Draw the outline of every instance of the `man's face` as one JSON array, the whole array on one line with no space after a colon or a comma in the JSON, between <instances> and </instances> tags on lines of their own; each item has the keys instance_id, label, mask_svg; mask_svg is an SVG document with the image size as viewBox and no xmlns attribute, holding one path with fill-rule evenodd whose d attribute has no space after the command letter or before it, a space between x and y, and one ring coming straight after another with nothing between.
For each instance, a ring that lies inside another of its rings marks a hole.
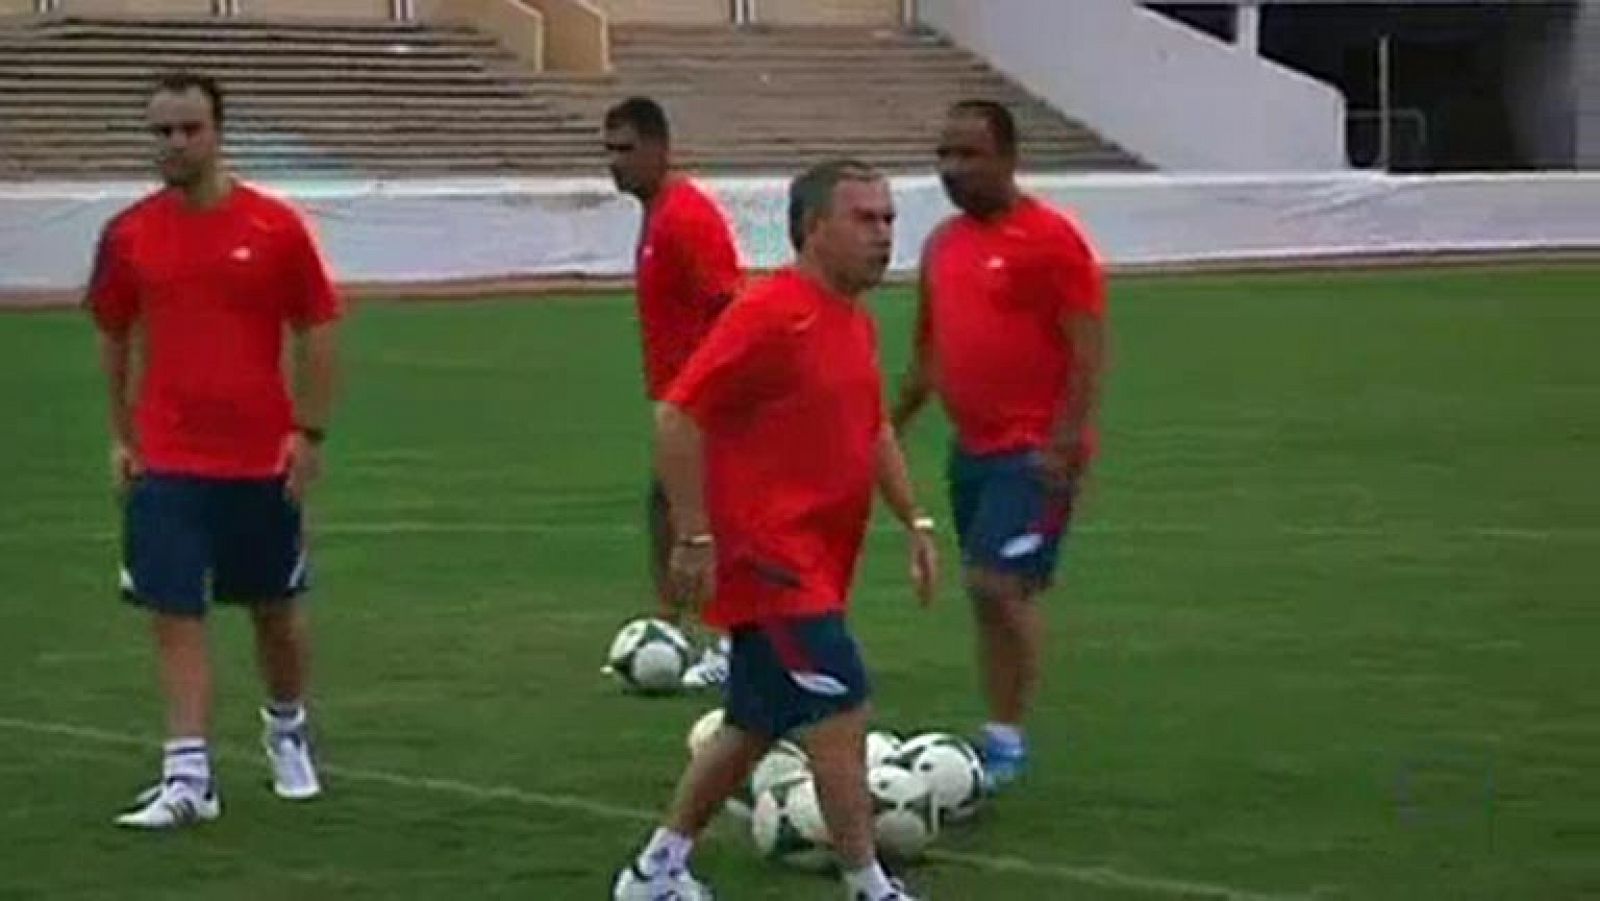
<instances>
[{"instance_id":1,"label":"man's face","mask_svg":"<svg viewBox=\"0 0 1600 901\"><path fill-rule=\"evenodd\" d=\"M157 91L147 105L147 126L155 142L156 162L163 181L172 187L188 187L196 183L214 169L220 153L220 134L208 96L197 87L181 91Z\"/></svg>"},{"instance_id":2,"label":"man's face","mask_svg":"<svg viewBox=\"0 0 1600 901\"><path fill-rule=\"evenodd\" d=\"M891 259L895 210L888 183L879 177L870 180L846 179L834 186L831 208L814 221L804 246L833 278L837 284L847 286L856 293L871 289L881 282Z\"/></svg>"},{"instance_id":3,"label":"man's face","mask_svg":"<svg viewBox=\"0 0 1600 901\"><path fill-rule=\"evenodd\" d=\"M610 172L617 187L620 191L638 196L653 191L659 184L667 169L666 148L663 142L642 138L632 125L625 124L605 129L603 136Z\"/></svg>"},{"instance_id":4,"label":"man's face","mask_svg":"<svg viewBox=\"0 0 1600 901\"><path fill-rule=\"evenodd\" d=\"M968 214L983 216L1000 209L1006 202L1015 173L1015 158L1000 149L986 119L976 114L957 112L948 118L941 133L937 150L939 175L945 191L953 204Z\"/></svg>"}]
</instances>

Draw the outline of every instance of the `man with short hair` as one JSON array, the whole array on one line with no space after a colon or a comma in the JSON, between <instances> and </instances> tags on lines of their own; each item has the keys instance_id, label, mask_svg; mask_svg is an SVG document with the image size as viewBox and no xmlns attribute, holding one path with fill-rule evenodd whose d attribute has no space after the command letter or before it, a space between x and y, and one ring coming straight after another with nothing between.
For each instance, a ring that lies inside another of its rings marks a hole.
<instances>
[{"instance_id":1,"label":"man with short hair","mask_svg":"<svg viewBox=\"0 0 1600 901\"><path fill-rule=\"evenodd\" d=\"M706 191L672 166L670 128L664 109L648 97L631 97L612 107L605 115L603 138L616 187L640 200L644 216L636 254L636 292L648 397L658 402L739 288L742 280L736 243L726 217ZM682 609L667 586L668 560L675 536L659 478L651 477L647 516L651 546L651 566L658 597L658 615L673 624L682 621ZM719 686L727 676L726 642L708 644L700 660L683 674L684 687L695 689Z\"/></svg>"},{"instance_id":2,"label":"man with short hair","mask_svg":"<svg viewBox=\"0 0 1600 901\"><path fill-rule=\"evenodd\" d=\"M165 829L217 818L221 811L208 749L213 688L204 617L212 600L244 604L251 611L258 661L267 692L263 739L278 796L300 801L322 791L310 749L307 709L307 625L298 597L309 584L301 509L317 472L332 405L339 304L321 255L300 215L284 202L232 177L222 161L223 93L214 79L182 71L158 80L145 113L165 186L117 215L103 232L86 301L101 334L101 360L108 380L113 468L124 506L123 593L150 615L167 707L162 779L116 822L134 828ZM292 400L282 361L285 331L294 333L299 395Z\"/></svg>"},{"instance_id":3,"label":"man with short hair","mask_svg":"<svg viewBox=\"0 0 1600 901\"><path fill-rule=\"evenodd\" d=\"M729 308L657 408L658 464L678 534L670 565L676 589L683 598L711 598L703 617L733 635L723 728L689 764L666 819L634 861L616 876L615 901L703 901L711 891L690 874L688 859L696 837L775 740L794 735L808 750L820 805L851 901L912 901L876 861L863 743L869 714L867 672L844 618L876 486L911 539L911 570L920 602L932 600L936 564L931 522L918 509L898 442L886 418L873 323L862 296L880 282L890 258L894 212L888 185L879 173L856 161L819 164L794 181L789 194L790 231L799 262L752 287Z\"/></svg>"},{"instance_id":4,"label":"man with short hair","mask_svg":"<svg viewBox=\"0 0 1600 901\"><path fill-rule=\"evenodd\" d=\"M990 719L983 729L983 754L991 786L1003 786L1021 774L1027 756L1023 726L1038 689L1045 626L1036 599L1051 583L1074 500L1095 451L1094 421L1104 356L1105 283L1100 264L1082 231L1068 218L1020 190L1016 182L1017 128L1007 108L989 101L964 101L950 108L938 146L939 173L947 195L960 212L939 227L924 247L915 353L892 416L898 430L906 428L932 391L938 391L957 434L949 469L951 503L979 633L978 656Z\"/></svg>"}]
</instances>

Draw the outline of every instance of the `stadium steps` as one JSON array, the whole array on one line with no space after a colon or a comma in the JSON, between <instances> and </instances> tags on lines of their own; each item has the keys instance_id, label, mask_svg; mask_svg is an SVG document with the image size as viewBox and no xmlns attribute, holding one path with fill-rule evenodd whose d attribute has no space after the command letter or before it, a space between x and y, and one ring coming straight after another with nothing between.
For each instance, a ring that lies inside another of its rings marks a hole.
<instances>
[{"instance_id":1,"label":"stadium steps","mask_svg":"<svg viewBox=\"0 0 1600 901\"><path fill-rule=\"evenodd\" d=\"M163 68L190 67L216 74L228 89L229 155L240 170L255 176L596 175L602 171L597 125L605 107L630 93L661 98L675 120L678 156L692 170L737 173L789 172L822 158L848 154L896 171L927 171L936 130L947 103L962 96L1005 101L1019 116L1027 165L1040 170L1128 169L1140 163L1035 99L970 55L929 34L896 30L797 27L777 29L619 25L613 28L614 73L604 77L529 72L491 39L466 27L387 22L305 22L238 19L87 19L51 17L0 30L0 178L95 178L148 176L150 146L141 124L150 77Z\"/></svg>"}]
</instances>

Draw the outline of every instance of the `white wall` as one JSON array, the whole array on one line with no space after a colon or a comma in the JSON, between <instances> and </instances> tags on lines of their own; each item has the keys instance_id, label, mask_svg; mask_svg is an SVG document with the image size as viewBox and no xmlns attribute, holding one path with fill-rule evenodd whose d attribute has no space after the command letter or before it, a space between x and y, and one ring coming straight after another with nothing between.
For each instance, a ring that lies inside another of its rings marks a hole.
<instances>
[{"instance_id":1,"label":"white wall","mask_svg":"<svg viewBox=\"0 0 1600 901\"><path fill-rule=\"evenodd\" d=\"M1091 235L1102 257L1114 266L1403 253L1585 248L1600 252L1600 173L1530 173L1503 175L1400 176L1350 171L1277 176L1136 174L1044 175L1024 178L1025 188L1074 213ZM610 277L631 273L639 212L637 203L617 193L607 178L417 180L378 182L289 182L272 185L307 210L342 283L433 284L578 275ZM0 306L76 289L86 278L97 234L111 216L150 188L149 183L0 183ZM791 259L785 216L787 180L778 178L722 178L706 182L734 223L743 258L757 269L779 266ZM895 177L893 185L898 211L892 269L901 276L914 272L924 240L952 210L934 176Z\"/></svg>"},{"instance_id":2,"label":"white wall","mask_svg":"<svg viewBox=\"0 0 1600 901\"><path fill-rule=\"evenodd\" d=\"M1126 0L918 0L920 19L978 54L1059 109L1160 168L1187 171L1321 171L1345 168L1345 105L1341 92L1308 76L1248 54Z\"/></svg>"}]
</instances>

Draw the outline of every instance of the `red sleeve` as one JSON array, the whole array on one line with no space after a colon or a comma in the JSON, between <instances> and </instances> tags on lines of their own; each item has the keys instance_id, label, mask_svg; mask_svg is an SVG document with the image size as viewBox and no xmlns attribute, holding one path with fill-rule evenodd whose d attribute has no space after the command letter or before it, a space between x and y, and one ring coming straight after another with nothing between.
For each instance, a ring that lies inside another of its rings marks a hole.
<instances>
[{"instance_id":1,"label":"red sleeve","mask_svg":"<svg viewBox=\"0 0 1600 901\"><path fill-rule=\"evenodd\" d=\"M738 253L729 225L718 209L708 201L677 221L669 231L669 250L678 266L687 274L695 297L714 299L720 308L731 302L741 286L742 278Z\"/></svg>"},{"instance_id":2,"label":"red sleeve","mask_svg":"<svg viewBox=\"0 0 1600 901\"><path fill-rule=\"evenodd\" d=\"M125 334L139 314L139 295L137 281L127 246L126 230L122 225L124 220L119 217L106 225L99 240L86 297L86 303L98 327L108 333L118 335Z\"/></svg>"},{"instance_id":3,"label":"red sleeve","mask_svg":"<svg viewBox=\"0 0 1600 901\"><path fill-rule=\"evenodd\" d=\"M288 299L289 319L296 328L307 328L337 319L341 314L341 305L326 262L311 233L309 226L300 214L292 213L287 242L288 289L291 293Z\"/></svg>"},{"instance_id":4,"label":"red sleeve","mask_svg":"<svg viewBox=\"0 0 1600 901\"><path fill-rule=\"evenodd\" d=\"M1059 300L1064 315L1084 314L1097 318L1104 317L1106 305L1106 286L1103 268L1095 252L1079 229L1068 223L1053 243L1049 264L1049 279L1052 294Z\"/></svg>"},{"instance_id":5,"label":"red sleeve","mask_svg":"<svg viewBox=\"0 0 1600 901\"><path fill-rule=\"evenodd\" d=\"M684 367L663 400L686 411L704 429L737 417L747 417L762 400L779 394L788 369L783 337L789 333L777 298L765 293L752 293L731 304Z\"/></svg>"}]
</instances>

